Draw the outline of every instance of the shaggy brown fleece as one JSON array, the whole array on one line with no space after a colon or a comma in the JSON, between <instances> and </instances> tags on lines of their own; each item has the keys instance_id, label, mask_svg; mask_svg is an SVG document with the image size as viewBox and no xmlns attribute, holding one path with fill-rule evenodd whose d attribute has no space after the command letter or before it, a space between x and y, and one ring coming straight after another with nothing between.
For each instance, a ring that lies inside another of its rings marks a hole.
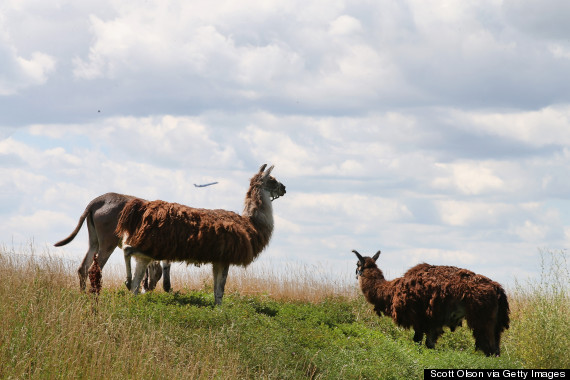
<instances>
[{"instance_id":1,"label":"shaggy brown fleece","mask_svg":"<svg viewBox=\"0 0 570 380\"><path fill-rule=\"evenodd\" d=\"M155 260L187 261L193 263L227 262L231 264L245 266L251 263L268 243L272 232L261 234L257 233L254 223L251 219L229 211L218 209L214 210L194 208L175 203L171 203L159 200L150 202L139 199L132 199L123 210L116 230L118 237L128 233L127 243Z\"/></svg>"},{"instance_id":2,"label":"shaggy brown fleece","mask_svg":"<svg viewBox=\"0 0 570 380\"><path fill-rule=\"evenodd\" d=\"M158 200L149 202L141 199L133 199L127 203L121 213L115 232L119 238L124 239L124 243L155 260L185 261L198 264L216 262L220 263L246 266L254 260L269 242L273 229L273 221L271 200L286 194L285 186L270 176L273 166L266 170L266 165L262 165L259 171L250 179L250 186L246 195L243 216L233 212L219 209L214 210L194 208L175 203L170 203Z\"/></svg>"},{"instance_id":3,"label":"shaggy brown fleece","mask_svg":"<svg viewBox=\"0 0 570 380\"><path fill-rule=\"evenodd\" d=\"M500 335L509 325L509 307L506 294L500 284L472 271L451 266L435 266L424 263L414 266L401 277L390 281L386 281L375 260L369 257L359 258L359 269L361 273L359 279L361 289L368 302L374 305L377 314L390 316L397 324L405 328L413 327L416 333L415 340L420 342L425 332L428 336L425 344L432 348L437 339L443 332L443 327L447 326L453 331L461 322L464 317L476 340L476 348L480 349L488 355L499 354Z\"/></svg>"}]
</instances>

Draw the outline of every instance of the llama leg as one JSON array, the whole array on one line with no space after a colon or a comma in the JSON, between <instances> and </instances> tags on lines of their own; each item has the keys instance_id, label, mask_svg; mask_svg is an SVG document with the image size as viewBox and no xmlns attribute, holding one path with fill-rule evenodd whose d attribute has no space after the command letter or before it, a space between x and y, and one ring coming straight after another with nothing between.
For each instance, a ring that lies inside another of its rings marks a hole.
<instances>
[{"instance_id":1,"label":"llama leg","mask_svg":"<svg viewBox=\"0 0 570 380\"><path fill-rule=\"evenodd\" d=\"M171 289L170 274L170 269L171 265L170 261L165 260L161 262L163 275L163 290L168 293Z\"/></svg>"},{"instance_id":2,"label":"llama leg","mask_svg":"<svg viewBox=\"0 0 570 380\"><path fill-rule=\"evenodd\" d=\"M495 325L497 324L496 317L486 319L486 316L479 316L475 317L468 314L468 326L472 329L475 340L475 350L481 350L486 356L490 356L496 353L497 349L495 341Z\"/></svg>"},{"instance_id":3,"label":"llama leg","mask_svg":"<svg viewBox=\"0 0 570 380\"><path fill-rule=\"evenodd\" d=\"M152 263L145 271L142 281L142 286L145 293L148 290L152 290L150 289L149 288L149 270L151 265L152 267Z\"/></svg>"},{"instance_id":4,"label":"llama leg","mask_svg":"<svg viewBox=\"0 0 570 380\"><path fill-rule=\"evenodd\" d=\"M426 336L426 343L425 343L428 348L433 349L439 337L443 332L443 329L440 327L435 327L427 331Z\"/></svg>"},{"instance_id":5,"label":"llama leg","mask_svg":"<svg viewBox=\"0 0 570 380\"><path fill-rule=\"evenodd\" d=\"M500 332L498 333L499 334L495 333L495 337L494 341L495 345L493 352L492 351L491 355L500 356Z\"/></svg>"},{"instance_id":6,"label":"llama leg","mask_svg":"<svg viewBox=\"0 0 570 380\"><path fill-rule=\"evenodd\" d=\"M419 329L414 329L415 331L413 339L414 342L422 344L420 343L422 342L424 333Z\"/></svg>"},{"instance_id":7,"label":"llama leg","mask_svg":"<svg viewBox=\"0 0 570 380\"><path fill-rule=\"evenodd\" d=\"M495 353L494 340L494 335L492 332L490 335L488 329L483 327L479 327L473 330L473 335L475 339L475 346L476 350L481 350L486 356L490 356ZM491 334L492 339L489 338Z\"/></svg>"},{"instance_id":8,"label":"llama leg","mask_svg":"<svg viewBox=\"0 0 570 380\"><path fill-rule=\"evenodd\" d=\"M135 269L135 273L131 285L131 290L136 296L139 292L140 285L145 272L148 266L152 261L150 258L143 256L136 255L135 258L136 265Z\"/></svg>"},{"instance_id":9,"label":"llama leg","mask_svg":"<svg viewBox=\"0 0 570 380\"><path fill-rule=\"evenodd\" d=\"M501 335L502 331L500 325L499 327L499 323L496 323L495 326L495 337L494 335L495 341L495 350L494 354L497 356L500 356L500 347Z\"/></svg>"},{"instance_id":10,"label":"llama leg","mask_svg":"<svg viewBox=\"0 0 570 380\"><path fill-rule=\"evenodd\" d=\"M229 263L224 263L215 262L213 265L214 287L215 303L217 305L221 305L225 287L225 285L229 269Z\"/></svg>"},{"instance_id":11,"label":"llama leg","mask_svg":"<svg viewBox=\"0 0 570 380\"><path fill-rule=\"evenodd\" d=\"M132 251L132 247L127 246L123 249L124 251L124 256L126 272L126 278L125 285L129 291L130 289L131 291L132 278L131 257Z\"/></svg>"},{"instance_id":12,"label":"llama leg","mask_svg":"<svg viewBox=\"0 0 570 380\"><path fill-rule=\"evenodd\" d=\"M495 326L496 322L494 319L489 321L476 320L470 319L472 320L468 320L468 324L473 331L473 336L475 339L475 349L480 350L484 352L486 356L489 356L496 353L495 340Z\"/></svg>"}]
</instances>

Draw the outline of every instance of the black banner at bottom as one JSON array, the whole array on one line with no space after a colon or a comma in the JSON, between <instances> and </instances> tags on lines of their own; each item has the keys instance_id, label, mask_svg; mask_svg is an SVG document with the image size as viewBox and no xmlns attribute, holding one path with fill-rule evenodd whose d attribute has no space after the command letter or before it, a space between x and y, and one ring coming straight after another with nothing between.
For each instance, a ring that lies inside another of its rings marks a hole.
<instances>
[{"instance_id":1,"label":"black banner at bottom","mask_svg":"<svg viewBox=\"0 0 570 380\"><path fill-rule=\"evenodd\" d=\"M531 369L424 369L424 379L510 379L521 379L525 380L536 379L547 379L551 380L558 379L570 379L570 370L566 369L553 370Z\"/></svg>"}]
</instances>

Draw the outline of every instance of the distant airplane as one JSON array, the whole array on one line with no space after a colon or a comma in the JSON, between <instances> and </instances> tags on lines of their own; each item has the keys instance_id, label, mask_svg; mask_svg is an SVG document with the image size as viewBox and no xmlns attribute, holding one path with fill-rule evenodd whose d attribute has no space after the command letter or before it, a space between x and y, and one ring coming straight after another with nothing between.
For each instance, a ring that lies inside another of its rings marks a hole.
<instances>
[{"instance_id":1,"label":"distant airplane","mask_svg":"<svg viewBox=\"0 0 570 380\"><path fill-rule=\"evenodd\" d=\"M199 188L204 187L205 187L217 184L219 182L210 182L212 183L200 184L194 184L194 186Z\"/></svg>"}]
</instances>

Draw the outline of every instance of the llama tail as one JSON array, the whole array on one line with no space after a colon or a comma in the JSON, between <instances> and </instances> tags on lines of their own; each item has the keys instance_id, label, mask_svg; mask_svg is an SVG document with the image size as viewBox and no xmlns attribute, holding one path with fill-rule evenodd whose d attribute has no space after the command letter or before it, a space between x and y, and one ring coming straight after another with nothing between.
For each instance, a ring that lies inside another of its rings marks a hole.
<instances>
[{"instance_id":1,"label":"llama tail","mask_svg":"<svg viewBox=\"0 0 570 380\"><path fill-rule=\"evenodd\" d=\"M510 310L506 294L503 288L499 286L498 293L498 312L497 329L504 330L509 328L510 319L509 318L509 314Z\"/></svg>"},{"instance_id":2,"label":"llama tail","mask_svg":"<svg viewBox=\"0 0 570 380\"><path fill-rule=\"evenodd\" d=\"M86 208L82 215L81 215L78 223L76 227L72 233L66 238L54 244L55 247L59 247L65 245L69 243L73 240L80 230L84 222L84 221L90 213L91 211L90 209L92 204L90 203Z\"/></svg>"}]
</instances>

